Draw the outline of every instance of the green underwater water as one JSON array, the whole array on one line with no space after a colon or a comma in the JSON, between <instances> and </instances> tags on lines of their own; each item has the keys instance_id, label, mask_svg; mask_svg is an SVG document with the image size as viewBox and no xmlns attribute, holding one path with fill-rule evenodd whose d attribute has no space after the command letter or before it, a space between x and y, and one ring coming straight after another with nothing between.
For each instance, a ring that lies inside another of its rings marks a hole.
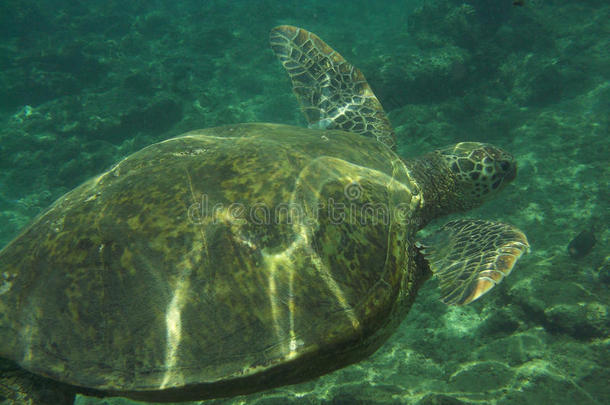
<instances>
[{"instance_id":1,"label":"green underwater water","mask_svg":"<svg viewBox=\"0 0 610 405\"><path fill-rule=\"evenodd\" d=\"M465 307L447 307L440 302L436 281L426 283L410 313L393 336L369 359L309 382L236 398L201 401L207 404L610 404L610 289L610 190L610 7L606 1L527 1L519 7L509 0L347 1L91 1L87 2L4 0L0 7L0 246L4 246L37 214L65 192L142 147L193 129L240 122L274 122L305 126L288 79L268 46L268 30L279 24L295 24L316 33L362 71L385 108L397 133L399 154L408 158L454 142L476 140L496 144L511 152L519 163L518 177L498 198L467 215L512 223L527 233L532 252L522 258L509 278L482 299ZM567 254L567 245L583 230L592 231L597 241L589 254L577 259ZM77 404L130 404L129 400L78 397Z\"/></svg>"}]
</instances>

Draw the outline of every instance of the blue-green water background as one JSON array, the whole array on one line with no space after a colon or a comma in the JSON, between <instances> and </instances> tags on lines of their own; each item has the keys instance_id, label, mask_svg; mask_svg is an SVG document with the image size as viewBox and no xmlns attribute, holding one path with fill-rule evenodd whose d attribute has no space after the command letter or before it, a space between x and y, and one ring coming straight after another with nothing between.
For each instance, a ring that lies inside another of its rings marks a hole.
<instances>
[{"instance_id":1,"label":"blue-green water background","mask_svg":"<svg viewBox=\"0 0 610 405\"><path fill-rule=\"evenodd\" d=\"M235 399L208 401L215 404L318 404L454 404L485 403L508 404L610 404L609 295L610 274L609 231L610 6L603 0L528 1L520 8L509 0L313 1L149 1L56 1L3 0L0 6L0 247L13 239L29 220L63 193L141 147L192 129L231 123L258 121L305 125L286 76L267 45L268 29L279 24L293 24L312 30L362 70L387 111L398 136L400 154L407 157L462 140L477 140L497 144L512 152L519 162L519 176L498 199L477 210L473 215L512 222L527 233L533 250L497 290L466 308L449 308L439 302L436 282L426 283L414 308L391 339L368 360L308 383ZM598 240L590 254L578 260L567 255L566 246L581 230L592 230ZM97 400L80 397L77 403L129 403L120 399Z\"/></svg>"}]
</instances>

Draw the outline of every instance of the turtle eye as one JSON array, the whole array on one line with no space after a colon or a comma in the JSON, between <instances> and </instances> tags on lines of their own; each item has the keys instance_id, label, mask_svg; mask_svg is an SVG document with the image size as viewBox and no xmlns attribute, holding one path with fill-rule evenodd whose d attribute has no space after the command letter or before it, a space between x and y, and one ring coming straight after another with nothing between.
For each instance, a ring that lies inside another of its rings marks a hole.
<instances>
[{"instance_id":1,"label":"turtle eye","mask_svg":"<svg viewBox=\"0 0 610 405\"><path fill-rule=\"evenodd\" d=\"M511 165L510 164L508 161L502 161L500 162L500 166L502 170L502 171L507 172L510 168Z\"/></svg>"}]
</instances>

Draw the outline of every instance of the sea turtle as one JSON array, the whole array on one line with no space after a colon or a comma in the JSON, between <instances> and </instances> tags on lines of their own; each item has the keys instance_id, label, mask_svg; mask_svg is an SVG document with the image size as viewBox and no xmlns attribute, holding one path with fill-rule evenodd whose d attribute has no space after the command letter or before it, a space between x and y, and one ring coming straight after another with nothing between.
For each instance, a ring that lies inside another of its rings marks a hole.
<instances>
[{"instance_id":1,"label":"sea turtle","mask_svg":"<svg viewBox=\"0 0 610 405\"><path fill-rule=\"evenodd\" d=\"M121 396L150 401L176 401L234 395L299 382L356 362L375 351L407 314L421 284L433 274L439 278L442 300L460 306L478 298L508 274L529 243L523 233L508 224L462 219L450 222L420 242L416 233L435 217L472 208L494 195L516 176L516 164L510 154L488 144L465 142L406 161L396 155L394 135L388 119L362 74L314 34L294 26L280 26L271 31L271 46L292 79L295 93L312 128L253 123L198 130L146 147L58 199L0 253L0 395L10 404L70 404L76 393L99 396Z\"/></svg>"}]
</instances>

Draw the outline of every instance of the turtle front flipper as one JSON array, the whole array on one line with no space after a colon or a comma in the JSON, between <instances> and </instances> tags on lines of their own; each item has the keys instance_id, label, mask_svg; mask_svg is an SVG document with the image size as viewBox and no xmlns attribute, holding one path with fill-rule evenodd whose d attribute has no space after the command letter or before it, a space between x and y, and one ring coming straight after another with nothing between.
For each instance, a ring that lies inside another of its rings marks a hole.
<instances>
[{"instance_id":1,"label":"turtle front flipper","mask_svg":"<svg viewBox=\"0 0 610 405\"><path fill-rule=\"evenodd\" d=\"M270 45L291 78L294 92L311 127L327 129L339 129L372 137L394 149L396 144L393 130L381 104L374 94L361 71L353 66L317 36L301 28L290 26L278 26L270 32Z\"/></svg>"},{"instance_id":2,"label":"turtle front flipper","mask_svg":"<svg viewBox=\"0 0 610 405\"><path fill-rule=\"evenodd\" d=\"M441 298L444 303L454 305L462 305L470 303L483 295L509 275L520 256L530 248L525 234L518 229L510 225L498 222L468 219L462 219L449 222L436 232L422 242L423 247L422 251L433 273L439 278L441 291Z\"/></svg>"}]
</instances>

